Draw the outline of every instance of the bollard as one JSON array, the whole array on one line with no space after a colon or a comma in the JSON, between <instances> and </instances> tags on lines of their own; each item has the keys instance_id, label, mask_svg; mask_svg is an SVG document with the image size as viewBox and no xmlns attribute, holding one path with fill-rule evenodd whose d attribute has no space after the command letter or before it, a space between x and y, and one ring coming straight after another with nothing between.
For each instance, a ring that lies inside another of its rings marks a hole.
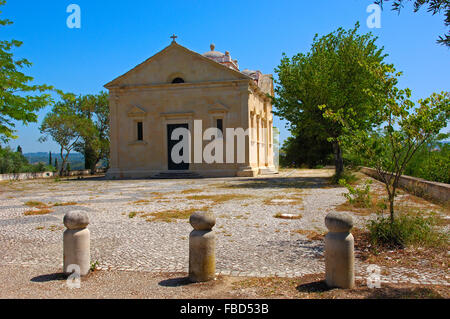
<instances>
[{"instance_id":1,"label":"bollard","mask_svg":"<svg viewBox=\"0 0 450 319\"><path fill-rule=\"evenodd\" d=\"M65 226L67 227L63 235L63 271L67 276L73 272L73 267L68 267L72 265L78 265L80 269L80 275L84 276L88 274L90 270L90 231L86 228L89 223L89 219L87 213L82 211L73 211L66 214L63 221Z\"/></svg>"},{"instance_id":2,"label":"bollard","mask_svg":"<svg viewBox=\"0 0 450 319\"><path fill-rule=\"evenodd\" d=\"M189 279L194 282L203 282L215 279L215 233L212 229L216 222L215 215L209 212L195 212L190 217L190 223L194 229L190 234L189 241Z\"/></svg>"},{"instance_id":3,"label":"bollard","mask_svg":"<svg viewBox=\"0 0 450 319\"><path fill-rule=\"evenodd\" d=\"M353 226L353 221L350 215L343 213L332 212L327 215L325 219L325 224L329 231L325 237L325 259L326 283L329 287L346 288L353 288L355 284L354 271L354 239L350 231Z\"/></svg>"}]
</instances>

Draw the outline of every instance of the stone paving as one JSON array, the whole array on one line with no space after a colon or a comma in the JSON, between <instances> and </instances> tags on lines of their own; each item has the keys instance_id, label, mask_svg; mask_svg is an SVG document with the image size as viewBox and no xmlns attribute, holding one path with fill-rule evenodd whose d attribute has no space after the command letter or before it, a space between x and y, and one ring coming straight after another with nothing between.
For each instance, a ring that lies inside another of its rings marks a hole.
<instances>
[{"instance_id":1,"label":"stone paving","mask_svg":"<svg viewBox=\"0 0 450 319\"><path fill-rule=\"evenodd\" d=\"M192 229L186 219L177 219L172 222L148 221L141 215L169 211L181 212L190 209L208 209L216 214L217 222L214 228L217 234L216 260L218 273L223 275L264 277L269 276L296 277L308 274L324 273L323 240L309 240L303 231L325 233L324 216L346 200L342 195L345 189L328 185L327 178L333 174L332 170L288 170L277 175L258 178L234 178L179 180L113 180L97 179L45 180L25 181L0 184L0 264L42 265L54 267L62 267L62 233L64 229L62 221L64 214L71 210L83 210L89 214L90 221L92 261L99 261L99 269L158 272L186 272L188 264L188 243L189 233ZM425 273L399 267L389 269L389 275L382 276L381 281L439 284L450 285L448 273L436 270ZM73 202L71 206L53 206L51 214L26 216L25 212L31 209L24 204L29 201L38 201L48 204ZM357 279L366 279L368 265L356 260ZM301 214L302 218L289 220L273 217L279 213ZM354 216L355 224L361 226L369 216Z\"/></svg>"}]
</instances>

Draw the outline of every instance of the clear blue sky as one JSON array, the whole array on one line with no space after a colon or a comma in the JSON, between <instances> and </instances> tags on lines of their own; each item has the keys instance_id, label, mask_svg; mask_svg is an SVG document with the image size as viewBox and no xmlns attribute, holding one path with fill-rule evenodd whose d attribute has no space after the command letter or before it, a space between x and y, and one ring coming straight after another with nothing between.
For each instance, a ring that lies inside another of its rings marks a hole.
<instances>
[{"instance_id":1,"label":"clear blue sky","mask_svg":"<svg viewBox=\"0 0 450 319\"><path fill-rule=\"evenodd\" d=\"M17 57L27 57L34 65L26 73L35 77L35 82L49 84L65 91L79 94L96 93L103 89L103 85L151 56L170 44L169 36L174 33L179 36L178 42L190 49L201 53L209 51L209 43L215 43L218 51L230 51L233 58L238 59L241 68L259 69L264 73L273 73L280 60L282 52L292 55L309 50L314 34L324 35L340 27L350 28L359 20L361 24L361 32L372 32L380 38L378 43L383 46L389 55L388 60L405 73L399 85L411 88L415 99L429 96L433 92L449 90L450 50L435 43L437 36L446 32L442 16L432 16L423 9L418 13L413 13L409 4L399 16L386 7L382 14L382 27L378 29L369 29L366 24L367 15L366 8L373 1L365 0L298 0L284 1L280 0L202 1L197 0L167 1L132 0L128 1L84 0L54 0L38 1L26 0L16 1L11 0L2 8L1 18L8 18L14 21L14 25L0 28L0 39L19 39L25 44L15 52ZM26 126L17 125L19 138L9 144L14 148L21 144L24 152L57 151L59 147L54 142L39 143L39 123ZM82 29L69 29L66 25L66 7L72 3L78 4L82 11ZM275 125L281 129L281 138L285 139L289 134L283 122L276 118ZM39 122L49 109L40 111Z\"/></svg>"}]
</instances>

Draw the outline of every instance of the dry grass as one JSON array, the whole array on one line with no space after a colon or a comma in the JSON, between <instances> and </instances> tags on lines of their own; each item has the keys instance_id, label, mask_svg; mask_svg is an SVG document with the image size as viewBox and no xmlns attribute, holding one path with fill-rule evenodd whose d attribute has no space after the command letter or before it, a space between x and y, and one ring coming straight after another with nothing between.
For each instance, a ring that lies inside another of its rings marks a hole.
<instances>
[{"instance_id":1,"label":"dry grass","mask_svg":"<svg viewBox=\"0 0 450 319\"><path fill-rule=\"evenodd\" d=\"M323 240L324 237L326 233L324 232L322 232L320 233L314 230L310 230L298 229L299 230L294 230L293 233L296 233L301 235L306 236L307 239L311 241L319 240Z\"/></svg>"},{"instance_id":2,"label":"dry grass","mask_svg":"<svg viewBox=\"0 0 450 319\"><path fill-rule=\"evenodd\" d=\"M200 193L204 191L203 189L186 189L180 192L182 194L193 194Z\"/></svg>"},{"instance_id":3,"label":"dry grass","mask_svg":"<svg viewBox=\"0 0 450 319\"><path fill-rule=\"evenodd\" d=\"M147 200L141 199L143 200L138 200L133 202L133 204L145 204L150 202L151 201Z\"/></svg>"},{"instance_id":4,"label":"dry grass","mask_svg":"<svg viewBox=\"0 0 450 319\"><path fill-rule=\"evenodd\" d=\"M220 204L228 201L250 199L254 197L255 196L244 194L217 194L213 195L196 195L186 196L185 199L189 200L193 200L197 201L206 200L214 202L216 204Z\"/></svg>"},{"instance_id":5,"label":"dry grass","mask_svg":"<svg viewBox=\"0 0 450 319\"><path fill-rule=\"evenodd\" d=\"M166 222L170 223L180 219L188 219L194 212L201 211L207 211L209 207L205 206L198 208L193 208L182 210L169 210L158 212L150 213L140 212L136 212L140 217L145 218L147 222Z\"/></svg>"},{"instance_id":6,"label":"dry grass","mask_svg":"<svg viewBox=\"0 0 450 319\"><path fill-rule=\"evenodd\" d=\"M40 208L42 209L50 207L47 205L49 204L42 203L44 202L36 201L27 201L24 205L29 207Z\"/></svg>"},{"instance_id":7,"label":"dry grass","mask_svg":"<svg viewBox=\"0 0 450 319\"><path fill-rule=\"evenodd\" d=\"M41 215L45 215L53 212L54 211L47 208L43 208L45 209L35 210L30 210L25 212L24 215L27 216Z\"/></svg>"},{"instance_id":8,"label":"dry grass","mask_svg":"<svg viewBox=\"0 0 450 319\"><path fill-rule=\"evenodd\" d=\"M51 205L56 207L60 206L72 206L77 205L77 202L68 202L58 203L58 202Z\"/></svg>"}]
</instances>

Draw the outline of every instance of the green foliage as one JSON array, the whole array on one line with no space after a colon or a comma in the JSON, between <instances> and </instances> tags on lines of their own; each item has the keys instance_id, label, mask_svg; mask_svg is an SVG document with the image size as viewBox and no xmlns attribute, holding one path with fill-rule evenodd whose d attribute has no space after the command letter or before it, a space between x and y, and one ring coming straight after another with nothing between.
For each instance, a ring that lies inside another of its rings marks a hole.
<instances>
[{"instance_id":1,"label":"green foliage","mask_svg":"<svg viewBox=\"0 0 450 319\"><path fill-rule=\"evenodd\" d=\"M448 27L450 26L450 1L446 0L414 0L414 12L418 12L421 7L426 4L428 5L427 11L434 15L439 14L443 11L445 11L445 20L444 24ZM400 12L404 5L404 3L412 0L394 0L392 4L392 10L396 11L400 13ZM437 43L450 47L450 31L443 36L439 36ZM378 0L374 2L381 5L390 0Z\"/></svg>"},{"instance_id":2,"label":"green foliage","mask_svg":"<svg viewBox=\"0 0 450 319\"><path fill-rule=\"evenodd\" d=\"M15 60L12 50L21 46L22 42L15 40L8 41L4 40L0 40L0 135L0 142L6 142L12 138L18 138L14 134L15 121L20 121L25 124L32 122L37 122L37 111L50 104L52 100L49 94L43 93L54 88L50 86L44 85L32 85L33 78L24 74L21 70L31 67L31 62L23 58ZM0 19L0 27L13 24L10 20L4 19ZM6 1L0 0L0 6L4 5Z\"/></svg>"},{"instance_id":3,"label":"green foliage","mask_svg":"<svg viewBox=\"0 0 450 319\"><path fill-rule=\"evenodd\" d=\"M421 146L408 164L405 170L405 174L411 176L422 178L431 181L440 182L450 184L450 145L447 143L429 143L431 144Z\"/></svg>"},{"instance_id":4,"label":"green foliage","mask_svg":"<svg viewBox=\"0 0 450 319\"><path fill-rule=\"evenodd\" d=\"M319 140L313 137L309 137L305 135L295 134L295 137L288 137L284 142L280 152L280 165L283 167L301 167L303 164L310 168L322 166L332 163L332 153L333 151L331 143L326 140Z\"/></svg>"},{"instance_id":5,"label":"green foliage","mask_svg":"<svg viewBox=\"0 0 450 319\"><path fill-rule=\"evenodd\" d=\"M400 176L404 173L406 166L421 147L431 142L446 138L449 134L440 134L441 130L446 127L450 116L450 92L444 92L440 94L433 93L429 98L418 101L419 106L415 107L414 103L409 100L410 90L399 90L395 88L391 91L389 101L380 112L381 123L377 130L356 130L348 129L342 140L348 152L359 154L361 163L365 166L375 168L380 179L385 185L388 195L391 220L394 221L394 200Z\"/></svg>"},{"instance_id":6,"label":"green foliage","mask_svg":"<svg viewBox=\"0 0 450 319\"><path fill-rule=\"evenodd\" d=\"M346 179L339 179L339 185L346 187L349 192L342 194L348 199L349 203L357 207L370 208L372 205L370 191L370 185L372 184L372 180L368 180L365 182L363 187L354 187L347 183Z\"/></svg>"},{"instance_id":7,"label":"green foliage","mask_svg":"<svg viewBox=\"0 0 450 319\"><path fill-rule=\"evenodd\" d=\"M40 172L50 171L54 171L54 168L50 166L46 166L44 163L30 164L26 158L22 153L12 151L10 147L4 148L0 148L0 174L15 173Z\"/></svg>"},{"instance_id":8,"label":"green foliage","mask_svg":"<svg viewBox=\"0 0 450 319\"><path fill-rule=\"evenodd\" d=\"M448 242L448 236L434 229L435 220L431 217L402 215L392 222L389 217L387 218L380 216L375 220L370 220L367 227L368 227L371 243L376 246L401 247L405 247L410 245L429 246L437 246L445 244Z\"/></svg>"},{"instance_id":9,"label":"green foliage","mask_svg":"<svg viewBox=\"0 0 450 319\"><path fill-rule=\"evenodd\" d=\"M70 153L74 148L76 144L81 138L85 131L89 129L89 120L76 113L75 102L76 104L76 97L72 94L65 94L60 92L61 97L61 101L54 105L51 112L46 115L40 127L40 130L43 135L39 140L42 142L47 140L50 136L60 147L60 155L62 162L60 168L60 174L62 174Z\"/></svg>"},{"instance_id":10,"label":"green foliage","mask_svg":"<svg viewBox=\"0 0 450 319\"><path fill-rule=\"evenodd\" d=\"M83 154L85 159L85 168L90 170L94 174L96 166L100 161L108 158L109 154L109 109L108 94L103 91L96 95L77 96L75 106L77 114L81 116L87 120L86 126L82 132L80 141L76 143L75 150Z\"/></svg>"},{"instance_id":11,"label":"green foliage","mask_svg":"<svg viewBox=\"0 0 450 319\"><path fill-rule=\"evenodd\" d=\"M290 122L291 130L296 131L300 126L307 136L317 136L318 141L327 140L333 143L336 171L339 175L343 170L343 166L341 144L339 139L344 132L344 127L350 127L354 129L368 129L378 122L378 110L386 103L387 93L397 82L398 75L393 66L384 62L386 56L376 44L377 38L370 33L362 35L358 34L359 23L352 30L345 30L340 28L336 31L320 38L316 34L310 51L305 54L301 53L288 58L284 53L280 64L275 71L278 76L273 101L276 109L275 114Z\"/></svg>"},{"instance_id":12,"label":"green foliage","mask_svg":"<svg viewBox=\"0 0 450 319\"><path fill-rule=\"evenodd\" d=\"M94 272L97 268L99 265L99 261L94 261L96 262L91 262L90 269L91 272Z\"/></svg>"}]
</instances>

